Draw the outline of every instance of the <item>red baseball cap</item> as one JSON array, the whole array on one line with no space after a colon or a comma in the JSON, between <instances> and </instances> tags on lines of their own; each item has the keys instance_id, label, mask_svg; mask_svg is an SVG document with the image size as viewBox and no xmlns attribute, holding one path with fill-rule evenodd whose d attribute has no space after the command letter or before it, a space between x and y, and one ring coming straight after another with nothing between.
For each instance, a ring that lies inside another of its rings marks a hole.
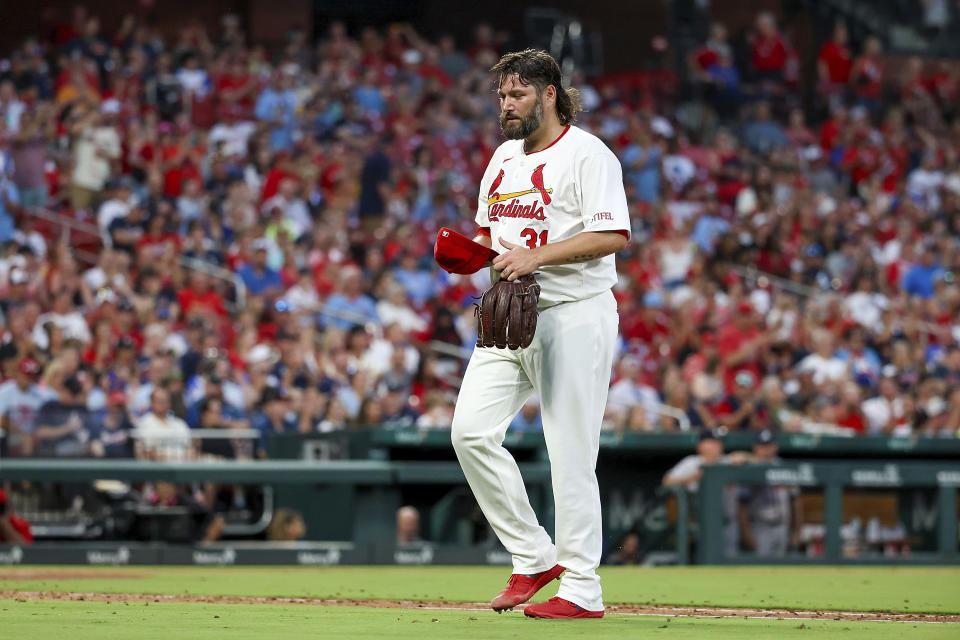
<instances>
[{"instance_id":1,"label":"red baseball cap","mask_svg":"<svg viewBox=\"0 0 960 640\"><path fill-rule=\"evenodd\" d=\"M18 371L24 375L32 377L38 376L42 369L39 362L31 356L25 356L18 362Z\"/></svg>"},{"instance_id":2,"label":"red baseball cap","mask_svg":"<svg viewBox=\"0 0 960 640\"><path fill-rule=\"evenodd\" d=\"M734 272L729 272L724 276L723 281L727 286L731 286L739 283L741 280L740 276Z\"/></svg>"},{"instance_id":3,"label":"red baseball cap","mask_svg":"<svg viewBox=\"0 0 960 640\"><path fill-rule=\"evenodd\" d=\"M448 228L441 228L438 233L434 249L434 256L437 263L447 272L468 275L477 272L485 263L498 255L496 252Z\"/></svg>"}]
</instances>

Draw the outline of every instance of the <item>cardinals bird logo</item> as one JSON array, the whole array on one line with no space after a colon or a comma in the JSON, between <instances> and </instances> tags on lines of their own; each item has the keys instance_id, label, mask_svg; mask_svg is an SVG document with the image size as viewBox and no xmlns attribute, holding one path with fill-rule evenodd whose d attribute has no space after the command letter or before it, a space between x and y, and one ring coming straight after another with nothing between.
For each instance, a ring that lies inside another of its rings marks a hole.
<instances>
[{"instance_id":1,"label":"cardinals bird logo","mask_svg":"<svg viewBox=\"0 0 960 640\"><path fill-rule=\"evenodd\" d=\"M499 173L493 182L489 190L488 195L488 199L492 199L500 196L496 191L500 185L502 181L504 174L503 168L499 172Z\"/></svg>"},{"instance_id":2,"label":"cardinals bird logo","mask_svg":"<svg viewBox=\"0 0 960 640\"><path fill-rule=\"evenodd\" d=\"M550 195L552 192L552 188L545 188L543 173L545 163L536 167L530 177L533 188L517 192L501 194L497 190L501 184L504 176L504 171L501 169L499 173L491 185L488 194L488 206L525 195L535 193L539 193L542 202L545 206L551 204L552 199Z\"/></svg>"},{"instance_id":3,"label":"cardinals bird logo","mask_svg":"<svg viewBox=\"0 0 960 640\"><path fill-rule=\"evenodd\" d=\"M552 193L552 189L545 189L544 186L542 170L546 164L540 164L534 171L531 176L531 182L535 188L539 191L543 202L546 205L551 204L551 198L549 194Z\"/></svg>"}]
</instances>

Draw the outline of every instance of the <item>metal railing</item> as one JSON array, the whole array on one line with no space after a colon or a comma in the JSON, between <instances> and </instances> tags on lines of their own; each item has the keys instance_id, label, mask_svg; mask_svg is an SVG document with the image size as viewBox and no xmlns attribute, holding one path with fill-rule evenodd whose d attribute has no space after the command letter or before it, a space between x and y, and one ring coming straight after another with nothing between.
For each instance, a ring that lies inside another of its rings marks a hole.
<instances>
[{"instance_id":1,"label":"metal railing","mask_svg":"<svg viewBox=\"0 0 960 640\"><path fill-rule=\"evenodd\" d=\"M260 432L254 429L221 429L215 428L211 429L195 428L188 431L190 439L255 439L260 436ZM175 435L166 436L165 434L157 435L151 432L145 432L139 429L134 429L129 432L131 437L135 438L144 437L149 437L153 439L176 439L179 437Z\"/></svg>"},{"instance_id":2,"label":"metal railing","mask_svg":"<svg viewBox=\"0 0 960 640\"><path fill-rule=\"evenodd\" d=\"M451 356L465 361L469 359L473 351L472 349L437 340L431 340L427 346L436 353Z\"/></svg>"},{"instance_id":3,"label":"metal railing","mask_svg":"<svg viewBox=\"0 0 960 640\"><path fill-rule=\"evenodd\" d=\"M747 267L728 263L726 266L732 271L744 279L747 283L754 284L761 278L767 279L773 287L786 291L798 296L806 298L811 298L821 295L825 295L831 292L822 291L816 288L783 278L760 270L753 266Z\"/></svg>"},{"instance_id":4,"label":"metal railing","mask_svg":"<svg viewBox=\"0 0 960 640\"><path fill-rule=\"evenodd\" d=\"M316 315L318 319L322 316L336 320L343 320L347 322L365 327L378 337L382 334L381 327L374 322L366 315L345 309L329 310L326 304L322 304L316 312Z\"/></svg>"},{"instance_id":5,"label":"metal railing","mask_svg":"<svg viewBox=\"0 0 960 640\"><path fill-rule=\"evenodd\" d=\"M89 539L104 535L112 527L116 508L123 510L131 516L144 517L173 515L177 508L143 503L141 497L132 498L138 494L137 487L126 482L96 480L89 489L77 494L68 505L56 500L56 491L50 494L51 486L42 491L12 492L15 509L30 521L34 535L39 539ZM252 460L256 441L261 433L252 429L194 429L185 434L160 434L134 429L129 432L132 439L143 442L149 452L160 451L160 459L188 461L193 464L208 465L211 469L239 463L234 460L204 452L200 441L230 440L237 460ZM234 491L249 496L251 485L258 497L256 510L245 506L248 502L234 504L221 513L224 519L224 536L255 536L266 530L273 516L275 500L272 486L253 483L232 483ZM139 460L130 462L147 468L152 462Z\"/></svg>"},{"instance_id":6,"label":"metal railing","mask_svg":"<svg viewBox=\"0 0 960 640\"><path fill-rule=\"evenodd\" d=\"M645 405L645 409L650 410L661 415L674 418L677 422L680 431L688 433L691 429L691 422L686 413L680 408L662 403L658 403L655 405L652 404L648 406Z\"/></svg>"},{"instance_id":7,"label":"metal railing","mask_svg":"<svg viewBox=\"0 0 960 640\"><path fill-rule=\"evenodd\" d=\"M255 443L260 437L260 432L253 429L191 429L185 433L178 432L166 434L152 430L132 429L129 434L132 439L140 445L144 453L168 460L196 460L202 462L207 461L214 463L222 461L217 456L205 453L202 449L202 441L228 440L232 446L234 457L238 459L253 459L255 451Z\"/></svg>"},{"instance_id":8,"label":"metal railing","mask_svg":"<svg viewBox=\"0 0 960 640\"><path fill-rule=\"evenodd\" d=\"M104 238L96 225L82 221L44 209L29 209L26 213L31 216L55 224L62 228L67 244L71 246L71 231L87 234L100 239L102 244ZM81 249L71 247L71 251L75 257L93 266L99 260L97 255Z\"/></svg>"},{"instance_id":9,"label":"metal railing","mask_svg":"<svg viewBox=\"0 0 960 640\"><path fill-rule=\"evenodd\" d=\"M232 285L235 293L235 301L226 303L232 312L244 308L246 303L246 287L242 279L231 271L205 261L180 255L178 259L178 264L185 268L196 271L201 271L212 277L228 282ZM99 238L103 247L112 247L112 241L108 234L104 233L97 224L78 220L43 209L31 209L27 214L59 226L64 230L66 241L70 245L70 231L88 234ZM71 246L71 250L74 256L90 264L96 264L100 256Z\"/></svg>"}]
</instances>

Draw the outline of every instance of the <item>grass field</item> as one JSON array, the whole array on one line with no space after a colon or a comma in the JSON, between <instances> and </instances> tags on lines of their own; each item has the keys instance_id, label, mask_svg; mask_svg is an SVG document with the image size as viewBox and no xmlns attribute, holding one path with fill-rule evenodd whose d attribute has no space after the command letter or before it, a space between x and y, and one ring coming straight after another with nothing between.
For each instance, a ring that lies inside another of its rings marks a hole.
<instances>
[{"instance_id":1,"label":"grass field","mask_svg":"<svg viewBox=\"0 0 960 640\"><path fill-rule=\"evenodd\" d=\"M228 634L232 638L418 638L521 638L548 631L551 639L661 637L667 638L828 637L886 639L908 634L921 638L959 638L960 624L939 622L863 621L829 614L817 619L763 619L769 609L919 613L960 615L960 568L914 568L605 568L601 571L606 599L611 611L637 610L623 605L668 605L746 609L739 616L718 618L709 611L698 612L706 617L613 613L600 620L554 622L526 619L518 610L499 615L474 604L488 601L504 585L507 569L492 567L188 568L170 567L85 568L22 567L0 570L0 638L66 638L73 640L117 638L213 638ZM355 607L341 604L233 603L243 597L332 599L366 601ZM534 598L539 602L556 594L555 582ZM159 594L159 598L134 598L122 594ZM423 608L415 602L433 603Z\"/></svg>"}]
</instances>

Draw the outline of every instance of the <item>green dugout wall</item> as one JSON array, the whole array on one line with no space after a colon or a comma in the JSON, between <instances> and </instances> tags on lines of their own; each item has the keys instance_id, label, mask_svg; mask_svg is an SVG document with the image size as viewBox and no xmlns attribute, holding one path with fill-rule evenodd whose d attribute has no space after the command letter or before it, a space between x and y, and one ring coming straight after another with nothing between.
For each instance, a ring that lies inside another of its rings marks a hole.
<instances>
[{"instance_id":1,"label":"green dugout wall","mask_svg":"<svg viewBox=\"0 0 960 640\"><path fill-rule=\"evenodd\" d=\"M775 466L755 465L705 467L697 503L697 510L701 533L697 549L697 559L699 564L768 564L772 562L791 562L839 564L872 562L942 564L960 564L960 549L958 545L957 492L960 485L960 462L931 461L907 462L890 461L794 462ZM723 489L730 485L766 485L822 489L824 494L824 554L814 558L799 555L776 559L762 556L726 555L723 548L724 504ZM930 550L910 552L908 556L884 557L868 554L847 557L842 550L841 527L844 523L843 502L845 491L896 490L927 489L935 495L935 543Z\"/></svg>"},{"instance_id":2,"label":"green dugout wall","mask_svg":"<svg viewBox=\"0 0 960 640\"><path fill-rule=\"evenodd\" d=\"M271 485L277 507L293 507L305 516L310 541L347 541L361 551L340 553L341 561L389 561L395 535L395 510L406 503L421 509L423 537L443 548L466 550L476 537L476 513L470 514L472 501L445 431L394 431L367 429L342 433L274 437L270 443L271 460L245 463L152 463L85 460L0 460L0 481L84 482L100 478L139 481L163 478L175 481L212 481ZM815 479L794 484L804 491L823 492L826 523L832 526L843 519L836 506L844 491L904 491L900 506L905 522L918 523L929 553L895 561L934 561L958 563L956 539L956 484L951 478L960 477L960 440L869 437L845 438L784 434L778 437L785 463L780 472L804 470L797 478ZM753 562L749 557L724 558L717 542L717 516L715 488L729 482L757 483L772 478L763 467L723 467L706 471L700 498L687 505L685 493L661 489L660 478L678 459L695 451L695 434L602 434L598 470L604 509L605 550L612 551L628 530L638 532L645 555L663 562L686 561L692 539L698 563ZM553 509L549 467L541 433L508 433L505 443L521 466L534 507L548 530L552 529ZM753 435L736 433L724 437L726 450L749 450ZM502 561L492 546L478 553L462 551L463 561ZM812 562L841 561L838 539L831 538L823 555ZM429 555L432 561L447 555L443 551ZM807 558L786 558L790 561L811 561Z\"/></svg>"}]
</instances>

